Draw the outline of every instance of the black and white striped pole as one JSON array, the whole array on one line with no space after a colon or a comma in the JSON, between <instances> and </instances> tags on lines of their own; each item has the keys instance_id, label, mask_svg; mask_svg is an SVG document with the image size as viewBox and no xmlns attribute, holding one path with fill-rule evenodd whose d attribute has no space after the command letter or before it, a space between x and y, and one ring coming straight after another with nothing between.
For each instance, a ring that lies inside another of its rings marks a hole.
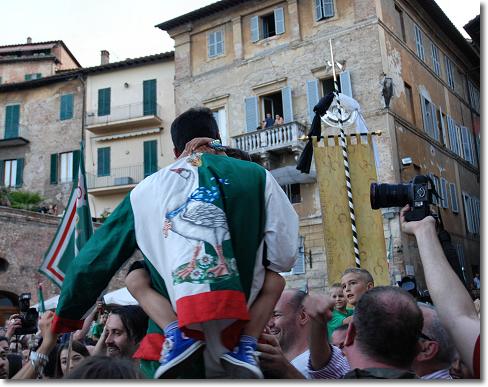
<instances>
[{"instance_id":1,"label":"black and white striped pole","mask_svg":"<svg viewBox=\"0 0 488 387\"><path fill-rule=\"evenodd\" d=\"M348 195L350 211L351 222L353 235L353 239L355 255L356 266L360 268L360 262L358 246L357 233L355 221L354 209L350 176L347 152L346 145L346 139L343 126L343 122L342 118L343 116L344 108L341 104L339 96L339 88L335 69L335 65L332 46L332 42L330 38L330 46L331 56L334 84L334 92L337 102L339 113L339 125L341 136L341 142L343 154Z\"/></svg>"}]
</instances>

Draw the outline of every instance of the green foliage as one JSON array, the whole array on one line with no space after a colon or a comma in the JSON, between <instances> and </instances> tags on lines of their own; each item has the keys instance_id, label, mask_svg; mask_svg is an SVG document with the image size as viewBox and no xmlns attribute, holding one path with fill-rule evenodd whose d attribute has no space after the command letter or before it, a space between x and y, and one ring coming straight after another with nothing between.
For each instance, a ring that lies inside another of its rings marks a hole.
<instances>
[{"instance_id":1,"label":"green foliage","mask_svg":"<svg viewBox=\"0 0 488 387\"><path fill-rule=\"evenodd\" d=\"M46 199L42 197L40 191L33 192L29 192L24 190L9 190L8 194L7 196L10 202L10 207L13 208L37 212L42 204Z\"/></svg>"},{"instance_id":2,"label":"green foliage","mask_svg":"<svg viewBox=\"0 0 488 387\"><path fill-rule=\"evenodd\" d=\"M107 211L110 209L108 208L104 208L104 209L100 216L100 223L104 223L109 216L110 216L111 212L112 211Z\"/></svg>"}]
</instances>

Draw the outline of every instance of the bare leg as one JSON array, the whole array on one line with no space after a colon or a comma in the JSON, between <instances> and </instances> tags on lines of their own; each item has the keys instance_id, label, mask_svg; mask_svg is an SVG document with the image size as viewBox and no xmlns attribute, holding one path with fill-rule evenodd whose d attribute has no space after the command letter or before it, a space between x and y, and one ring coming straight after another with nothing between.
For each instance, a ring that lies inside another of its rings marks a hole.
<instances>
[{"instance_id":1,"label":"bare leg","mask_svg":"<svg viewBox=\"0 0 488 387\"><path fill-rule=\"evenodd\" d=\"M228 269L227 264L223 255L222 245L218 244L220 245L215 245L214 247L219 258L219 264L215 267L211 269L207 271L213 273L217 276L227 275L230 273Z\"/></svg>"},{"instance_id":2,"label":"bare leg","mask_svg":"<svg viewBox=\"0 0 488 387\"><path fill-rule=\"evenodd\" d=\"M263 286L260 292L249 310L251 321L244 327L243 334L259 339L266 326L273 312L274 308L280 297L286 283L285 279L279 274L273 271L266 269L265 274L265 278Z\"/></svg>"},{"instance_id":3,"label":"bare leg","mask_svg":"<svg viewBox=\"0 0 488 387\"><path fill-rule=\"evenodd\" d=\"M138 301L140 305L150 318L163 330L168 324L178 319L169 300L155 290L151 286L151 276L143 269L137 269L130 272L125 279L125 285L134 298Z\"/></svg>"},{"instance_id":4,"label":"bare leg","mask_svg":"<svg viewBox=\"0 0 488 387\"><path fill-rule=\"evenodd\" d=\"M194 248L194 253L191 261L186 268L179 271L178 270L178 275L183 278L187 278L191 273L195 267L196 259L202 248L203 247L199 245Z\"/></svg>"}]
</instances>

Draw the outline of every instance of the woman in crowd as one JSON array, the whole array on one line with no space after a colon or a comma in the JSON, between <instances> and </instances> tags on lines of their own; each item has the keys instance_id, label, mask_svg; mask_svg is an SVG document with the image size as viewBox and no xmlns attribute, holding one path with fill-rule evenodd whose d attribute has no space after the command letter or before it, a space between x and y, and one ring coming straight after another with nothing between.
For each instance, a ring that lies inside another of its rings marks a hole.
<instances>
[{"instance_id":1,"label":"woman in crowd","mask_svg":"<svg viewBox=\"0 0 488 387\"><path fill-rule=\"evenodd\" d=\"M59 346L58 353L56 360L56 369L55 374L57 379L62 378L66 374L67 362L68 360L69 342L67 342ZM77 341L73 341L70 359L70 364L69 369L70 371L74 368L85 358L90 356L90 355L86 347L81 342Z\"/></svg>"}]
</instances>

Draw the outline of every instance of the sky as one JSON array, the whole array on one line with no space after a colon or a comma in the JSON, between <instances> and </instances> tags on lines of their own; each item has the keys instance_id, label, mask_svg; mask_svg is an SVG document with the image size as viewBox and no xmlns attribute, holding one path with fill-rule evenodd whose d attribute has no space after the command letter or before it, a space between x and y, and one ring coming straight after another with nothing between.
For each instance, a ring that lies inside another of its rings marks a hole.
<instances>
[{"instance_id":1,"label":"sky","mask_svg":"<svg viewBox=\"0 0 488 387\"><path fill-rule=\"evenodd\" d=\"M110 54L110 62L122 61L128 58L136 58L174 50L174 42L165 31L155 28L155 25L216 2L216 0L185 0L180 3L176 0L44 0L24 0L20 2L9 0L2 3L2 21L0 25L0 46L26 43L28 36L35 42L62 40L81 65L87 67L100 65L100 50L107 50ZM462 27L480 13L480 0L435 0L464 36L468 37ZM482 5L486 0L481 0Z\"/></svg>"}]
</instances>

